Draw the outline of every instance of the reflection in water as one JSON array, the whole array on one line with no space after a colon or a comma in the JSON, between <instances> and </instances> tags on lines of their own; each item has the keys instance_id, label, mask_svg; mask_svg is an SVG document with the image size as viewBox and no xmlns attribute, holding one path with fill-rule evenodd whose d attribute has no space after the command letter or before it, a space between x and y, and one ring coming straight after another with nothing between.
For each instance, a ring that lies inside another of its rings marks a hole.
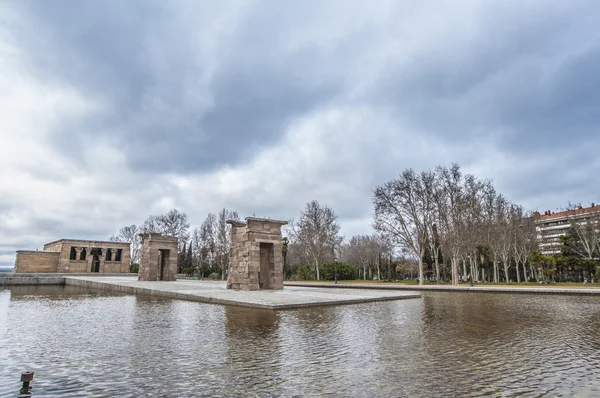
<instances>
[{"instance_id":1,"label":"reflection in water","mask_svg":"<svg viewBox=\"0 0 600 398\"><path fill-rule=\"evenodd\" d=\"M25 370L36 371L34 391L38 396L261 396L396 396L425 397L499 395L548 396L599 396L600 358L600 299L589 297L439 293L425 293L422 299L277 312L91 291L72 287L48 286L23 286L0 290L0 396L13 396L18 389L20 373Z\"/></svg>"}]
</instances>

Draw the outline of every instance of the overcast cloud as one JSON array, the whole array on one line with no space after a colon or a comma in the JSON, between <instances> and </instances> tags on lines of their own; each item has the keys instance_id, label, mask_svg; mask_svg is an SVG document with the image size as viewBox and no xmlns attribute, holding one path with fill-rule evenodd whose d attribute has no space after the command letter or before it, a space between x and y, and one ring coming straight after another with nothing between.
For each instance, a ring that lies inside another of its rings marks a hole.
<instances>
[{"instance_id":1,"label":"overcast cloud","mask_svg":"<svg viewBox=\"0 0 600 398\"><path fill-rule=\"evenodd\" d=\"M61 238L106 239L124 225L142 222L148 216L176 208L187 213L193 225L200 224L208 213L224 207L237 210L242 217L253 215L284 219L296 217L307 201L314 199L335 208L346 236L371 232L371 190L408 167L423 169L458 161L465 171L493 180L500 192L529 209L558 209L570 202L598 202L600 122L600 3L593 1L325 1L182 1L11 0L0 2L0 267L14 264L14 250L42 248L43 243Z\"/></svg>"}]
</instances>

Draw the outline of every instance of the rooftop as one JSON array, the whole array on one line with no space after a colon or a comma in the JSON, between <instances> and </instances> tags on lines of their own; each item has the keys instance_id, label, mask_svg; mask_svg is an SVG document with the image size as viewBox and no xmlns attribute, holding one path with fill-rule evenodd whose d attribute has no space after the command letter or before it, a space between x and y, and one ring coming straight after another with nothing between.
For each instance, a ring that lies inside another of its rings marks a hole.
<instances>
[{"instance_id":1,"label":"rooftop","mask_svg":"<svg viewBox=\"0 0 600 398\"><path fill-rule=\"evenodd\" d=\"M585 208L579 206L575 209L555 213L550 211L545 211L543 215L538 212L534 213L534 217L535 221L544 221L566 217L573 216L595 213L600 211L600 205L593 204L589 207Z\"/></svg>"},{"instance_id":2,"label":"rooftop","mask_svg":"<svg viewBox=\"0 0 600 398\"><path fill-rule=\"evenodd\" d=\"M97 240L90 240L72 239L64 238L58 240L47 243L44 245L56 244L54 243L64 242L68 242L89 243L98 244L117 245L130 245L130 243L128 242L107 241Z\"/></svg>"}]
</instances>

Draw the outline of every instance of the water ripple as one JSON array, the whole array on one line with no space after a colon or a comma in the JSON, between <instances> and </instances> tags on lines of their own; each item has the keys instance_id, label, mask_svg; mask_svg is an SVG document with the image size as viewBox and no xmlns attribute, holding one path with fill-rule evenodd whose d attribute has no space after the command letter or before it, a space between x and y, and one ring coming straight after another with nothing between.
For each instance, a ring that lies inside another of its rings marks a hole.
<instances>
[{"instance_id":1,"label":"water ripple","mask_svg":"<svg viewBox=\"0 0 600 398\"><path fill-rule=\"evenodd\" d=\"M87 291L75 287L13 287L0 292L0 396L13 397L18 389L20 371L35 370L34 396L102 397L179 396L229 397L233 396L432 397L521 396L525 397L558 396L600 396L600 299L588 297L577 297L439 293L427 292L421 300L413 300L277 312Z\"/></svg>"}]
</instances>

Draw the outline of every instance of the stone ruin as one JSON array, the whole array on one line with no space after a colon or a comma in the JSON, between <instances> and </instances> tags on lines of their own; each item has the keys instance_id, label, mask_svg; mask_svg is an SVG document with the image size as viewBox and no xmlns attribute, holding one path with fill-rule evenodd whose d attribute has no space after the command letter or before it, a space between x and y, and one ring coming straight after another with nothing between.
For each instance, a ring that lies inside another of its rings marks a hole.
<instances>
[{"instance_id":1,"label":"stone ruin","mask_svg":"<svg viewBox=\"0 0 600 398\"><path fill-rule=\"evenodd\" d=\"M165 236L159 233L147 233L139 235L141 239L140 254L140 261L138 275L138 281L175 281L177 277L178 243L178 237Z\"/></svg>"},{"instance_id":2,"label":"stone ruin","mask_svg":"<svg viewBox=\"0 0 600 398\"><path fill-rule=\"evenodd\" d=\"M232 225L231 242L231 255L227 281L227 288L237 290L259 290L263 289L278 290L283 289L283 263L281 226L288 223L284 221L249 217L244 221L230 220L226 222Z\"/></svg>"}]
</instances>

